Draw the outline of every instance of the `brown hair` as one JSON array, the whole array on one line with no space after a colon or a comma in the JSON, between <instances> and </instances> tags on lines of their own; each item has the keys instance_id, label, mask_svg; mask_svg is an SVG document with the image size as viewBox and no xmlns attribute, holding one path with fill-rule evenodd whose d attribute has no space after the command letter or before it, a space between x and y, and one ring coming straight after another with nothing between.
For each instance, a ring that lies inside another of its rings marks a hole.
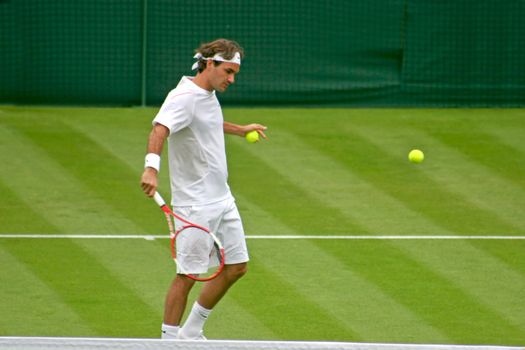
<instances>
[{"instance_id":1,"label":"brown hair","mask_svg":"<svg viewBox=\"0 0 525 350\"><path fill-rule=\"evenodd\" d=\"M211 42L201 44L196 50L195 48L195 53L201 53L203 57L208 58L212 57L216 54L220 54L226 59L232 59L237 51L240 53L241 59L244 57L244 51L242 47L236 42L232 40L224 39L218 39ZM202 72L206 67L206 60L200 59L198 63L198 72ZM218 65L223 62L214 61L214 65Z\"/></svg>"}]
</instances>

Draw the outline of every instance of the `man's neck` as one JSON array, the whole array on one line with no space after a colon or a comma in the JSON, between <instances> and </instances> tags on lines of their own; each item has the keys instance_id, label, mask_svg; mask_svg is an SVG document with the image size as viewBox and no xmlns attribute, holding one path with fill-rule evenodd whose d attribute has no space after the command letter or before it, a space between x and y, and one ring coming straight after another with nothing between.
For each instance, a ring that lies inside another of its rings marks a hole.
<instances>
[{"instance_id":1,"label":"man's neck","mask_svg":"<svg viewBox=\"0 0 525 350\"><path fill-rule=\"evenodd\" d=\"M205 76L201 73L197 73L197 75L192 79L193 83L194 83L201 88L207 90L211 92L214 90L208 82Z\"/></svg>"}]
</instances>

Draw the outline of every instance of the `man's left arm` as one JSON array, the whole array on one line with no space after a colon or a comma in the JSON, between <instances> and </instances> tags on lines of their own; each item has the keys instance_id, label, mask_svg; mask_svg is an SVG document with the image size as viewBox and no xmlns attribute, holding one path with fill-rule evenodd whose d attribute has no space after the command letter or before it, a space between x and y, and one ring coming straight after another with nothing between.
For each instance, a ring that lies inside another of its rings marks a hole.
<instances>
[{"instance_id":1,"label":"man's left arm","mask_svg":"<svg viewBox=\"0 0 525 350\"><path fill-rule=\"evenodd\" d=\"M250 131L257 131L261 137L265 139L267 138L264 132L267 128L266 126L260 124L252 123L254 124L240 125L224 121L223 126L224 132L230 134L237 135L243 137Z\"/></svg>"}]
</instances>

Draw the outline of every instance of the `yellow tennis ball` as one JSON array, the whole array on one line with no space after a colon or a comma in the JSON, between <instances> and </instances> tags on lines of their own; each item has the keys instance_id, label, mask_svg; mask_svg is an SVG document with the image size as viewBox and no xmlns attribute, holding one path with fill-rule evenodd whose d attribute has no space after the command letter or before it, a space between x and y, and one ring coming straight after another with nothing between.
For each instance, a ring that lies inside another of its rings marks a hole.
<instances>
[{"instance_id":1,"label":"yellow tennis ball","mask_svg":"<svg viewBox=\"0 0 525 350\"><path fill-rule=\"evenodd\" d=\"M251 143L255 143L255 142L259 141L259 133L256 131L254 130L247 133L246 133L245 137L247 141Z\"/></svg>"},{"instance_id":2,"label":"yellow tennis ball","mask_svg":"<svg viewBox=\"0 0 525 350\"><path fill-rule=\"evenodd\" d=\"M411 151L410 150L408 157L409 161L413 163L421 163L424 159L424 154L421 150L415 149Z\"/></svg>"}]
</instances>

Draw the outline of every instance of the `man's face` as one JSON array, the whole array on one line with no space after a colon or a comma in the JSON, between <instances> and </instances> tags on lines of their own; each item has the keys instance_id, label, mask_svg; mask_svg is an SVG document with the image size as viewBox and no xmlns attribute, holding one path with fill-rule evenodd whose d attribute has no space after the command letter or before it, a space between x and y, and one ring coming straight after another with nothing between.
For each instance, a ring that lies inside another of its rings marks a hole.
<instances>
[{"instance_id":1,"label":"man's face","mask_svg":"<svg viewBox=\"0 0 525 350\"><path fill-rule=\"evenodd\" d=\"M229 85L234 83L235 79L235 75L239 72L240 68L239 64L224 62L216 66L212 61L208 61L206 70L208 70L209 83L213 89L219 92L223 92L227 89Z\"/></svg>"}]
</instances>

